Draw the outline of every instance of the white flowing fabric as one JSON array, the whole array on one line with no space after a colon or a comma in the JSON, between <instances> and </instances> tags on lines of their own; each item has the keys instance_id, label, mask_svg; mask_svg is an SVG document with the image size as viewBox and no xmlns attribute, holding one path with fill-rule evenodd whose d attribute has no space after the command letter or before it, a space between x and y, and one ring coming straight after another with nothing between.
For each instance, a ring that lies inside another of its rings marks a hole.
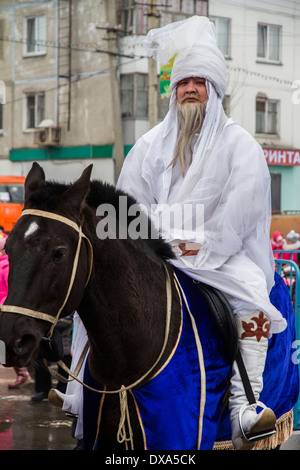
<instances>
[{"instance_id":1,"label":"white flowing fabric","mask_svg":"<svg viewBox=\"0 0 300 470\"><path fill-rule=\"evenodd\" d=\"M199 70L201 70L201 77L209 80L214 86L219 96L223 98L226 88L226 63L223 55L217 47L214 24L206 17L193 16L185 20L169 24L161 28L154 29L149 32L143 42L147 54L162 64L167 64L171 59L175 57L171 75L171 81L170 86L172 91L180 80L191 76L195 77L199 76Z\"/></svg>"},{"instance_id":2,"label":"white flowing fabric","mask_svg":"<svg viewBox=\"0 0 300 470\"><path fill-rule=\"evenodd\" d=\"M83 415L82 411L83 403L83 386L75 380L72 381L68 382L65 395L62 409L76 416L77 420L74 436L78 439L83 439ZM73 344L72 346L73 354L70 370L74 371L78 363L81 353L87 342L87 333L77 312L75 312L74 317ZM78 375L79 380L83 381L83 377L85 364L85 360Z\"/></svg>"},{"instance_id":3,"label":"white flowing fabric","mask_svg":"<svg viewBox=\"0 0 300 470\"><path fill-rule=\"evenodd\" d=\"M270 176L261 146L244 130L223 112L222 101L226 87L226 64L223 56L217 47L214 26L206 17L194 17L149 32L144 42L148 55L164 63L176 54L171 77L172 92L169 111L164 120L139 139L126 158L118 182L118 187L133 196L143 205L162 232L163 237L173 245L178 257L172 263L195 279L216 287L226 295L236 315L241 316L258 309L264 312L271 321L271 332L276 333L285 330L286 323L281 314L269 301L269 293L274 283L274 264L269 235L271 216ZM174 167L170 166L172 160L179 127L177 115L176 86L180 79L192 77L205 77L208 96L206 113L202 128L193 143L193 157L186 175L182 177L179 160ZM183 230L182 219L163 217L173 204L181 207L184 214L184 208L190 205L193 209L189 226L194 230ZM200 243L202 247L196 256L182 256L178 246L182 242ZM197 216L197 208L202 206L204 210L203 220ZM166 219L170 224L163 223Z\"/></svg>"},{"instance_id":4,"label":"white flowing fabric","mask_svg":"<svg viewBox=\"0 0 300 470\"><path fill-rule=\"evenodd\" d=\"M281 314L269 301L269 293L274 283L274 263L270 243L269 234L271 207L270 202L270 176L261 147L248 133L230 119L225 119L222 112L219 121L219 125L211 134L210 145L206 146L205 152L199 157L201 136L206 132L203 128L198 139L198 152L195 147L193 161L184 178L180 177L180 169L170 167L166 156L171 154L166 127L173 121L173 131L177 125L171 108L164 121L140 138L127 156L118 183L118 187L136 198L138 202L147 208L155 223L155 218L161 219L168 205L177 204L204 205L204 223L200 222L191 236L183 240L176 236L182 233L182 227L169 226L163 226L163 237L177 247L181 241L201 243L202 247L197 255L185 257L178 255L173 264L195 279L216 287L226 295L236 315L245 315L257 309L262 310L271 321L271 332L275 333L285 330L286 323ZM178 176L176 185L177 191L171 191L172 176L175 172ZM193 225L199 221L195 218Z\"/></svg>"}]
</instances>

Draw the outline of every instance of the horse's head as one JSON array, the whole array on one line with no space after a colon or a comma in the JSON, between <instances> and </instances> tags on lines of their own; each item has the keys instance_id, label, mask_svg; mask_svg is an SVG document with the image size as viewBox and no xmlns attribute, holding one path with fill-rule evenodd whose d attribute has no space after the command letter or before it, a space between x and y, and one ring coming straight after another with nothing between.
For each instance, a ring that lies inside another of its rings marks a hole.
<instances>
[{"instance_id":1,"label":"horse's head","mask_svg":"<svg viewBox=\"0 0 300 470\"><path fill-rule=\"evenodd\" d=\"M71 186L45 182L45 176L41 167L34 163L25 181L25 203L22 217L18 221L9 235L6 244L6 250L9 257L9 290L0 315L0 339L6 344L6 366L20 366L27 364L37 356L41 339L48 334L60 309L62 317L75 311L82 299L86 282L89 274L89 258L90 244L86 237L81 238L81 225L84 215L86 196L89 190L91 166L84 170L81 177ZM78 266L73 265L78 252ZM34 312L43 313L35 318ZM31 311L29 316L23 314Z\"/></svg>"}]
</instances>

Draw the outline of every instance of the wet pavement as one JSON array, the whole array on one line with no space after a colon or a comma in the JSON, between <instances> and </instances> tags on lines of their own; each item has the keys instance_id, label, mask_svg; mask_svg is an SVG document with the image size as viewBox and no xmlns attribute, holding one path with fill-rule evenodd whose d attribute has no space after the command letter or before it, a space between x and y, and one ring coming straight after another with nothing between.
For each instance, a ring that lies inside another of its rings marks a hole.
<instances>
[{"instance_id":1,"label":"wet pavement","mask_svg":"<svg viewBox=\"0 0 300 470\"><path fill-rule=\"evenodd\" d=\"M14 390L8 390L8 384L15 382L16 374L13 368L5 368L0 365L0 450L73 450L77 442L72 436L72 419L64 414L64 412L54 407L46 400L39 402L32 401L31 398L35 393L34 384L34 380L27 382L22 388ZM55 379L52 384L55 386Z\"/></svg>"}]
</instances>

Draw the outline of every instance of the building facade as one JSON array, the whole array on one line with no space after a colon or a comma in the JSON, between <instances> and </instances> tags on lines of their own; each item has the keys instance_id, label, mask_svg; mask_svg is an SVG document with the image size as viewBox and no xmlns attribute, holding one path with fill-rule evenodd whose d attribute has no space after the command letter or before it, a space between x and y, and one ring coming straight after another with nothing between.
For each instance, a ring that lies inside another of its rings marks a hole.
<instances>
[{"instance_id":1,"label":"building facade","mask_svg":"<svg viewBox=\"0 0 300 470\"><path fill-rule=\"evenodd\" d=\"M206 2L195 0L177 0L164 3L159 2L160 6L156 8L157 26L161 26L170 21L180 20L194 14L206 14L215 24L219 47L225 56L227 64L227 88L224 105L227 114L235 120L251 134L262 145L272 178L272 206L274 211L294 211L300 209L300 191L298 190L300 174L300 44L299 40L300 16L300 3L296 0L264 0L210 0ZM121 80L123 116L124 140L128 145L136 141L140 134L148 129L146 101L141 94L145 86L142 80L147 80L147 59L135 60L121 58ZM122 27L127 28L126 35L122 40L122 53L127 54L132 53L137 57L143 54L141 43L149 7L131 4L131 13L129 6L130 2L123 2ZM167 108L167 103L162 100L159 105L159 118L162 118ZM140 97L139 110L132 104ZM128 101L128 92L133 96L135 100Z\"/></svg>"},{"instance_id":2,"label":"building facade","mask_svg":"<svg viewBox=\"0 0 300 470\"><path fill-rule=\"evenodd\" d=\"M272 205L274 211L295 211L300 209L300 192L298 188L300 173L300 65L299 57L300 3L296 0L163 0L157 1L111 0L0 0L0 84L5 85L5 104L0 105L0 165L2 174L26 175L33 160L40 161L49 178L69 180L76 178L88 163L94 163L93 176L115 183L125 155L138 138L153 125L153 113L158 123L168 111L168 98L162 99L159 88L160 69L158 65L154 82L141 42L149 29L187 18L195 14L208 16L215 24L219 46L227 61L227 88L224 104L226 112L251 134L263 147L272 178ZM156 87L156 101L150 100L149 90Z\"/></svg>"},{"instance_id":3,"label":"building facade","mask_svg":"<svg viewBox=\"0 0 300 470\"><path fill-rule=\"evenodd\" d=\"M230 98L230 115L246 128L263 147L272 178L272 205L274 211L300 211L300 193L299 189L300 171L300 105L297 91L300 86L300 45L299 38L300 16L300 3L296 0L288 0L284 2L277 0L268 1L226 0L210 0L210 15L222 24L227 20L227 29L223 27L228 39L223 42L228 46L227 57L228 80L227 93Z\"/></svg>"},{"instance_id":4,"label":"building facade","mask_svg":"<svg viewBox=\"0 0 300 470\"><path fill-rule=\"evenodd\" d=\"M108 43L106 2L89 0L0 0L0 80L5 89L5 103L1 105L0 154L0 174L26 175L33 161L38 161L44 167L47 177L68 181L77 178L85 166L90 163L94 164L93 176L114 182L115 178L113 152L115 137L113 122L111 67Z\"/></svg>"}]
</instances>

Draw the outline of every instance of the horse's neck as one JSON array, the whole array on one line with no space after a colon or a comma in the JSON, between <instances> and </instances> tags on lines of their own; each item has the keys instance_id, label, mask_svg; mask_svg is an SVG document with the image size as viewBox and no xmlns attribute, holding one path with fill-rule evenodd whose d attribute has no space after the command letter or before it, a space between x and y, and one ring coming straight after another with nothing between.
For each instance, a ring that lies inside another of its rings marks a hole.
<instances>
[{"instance_id":1,"label":"horse's neck","mask_svg":"<svg viewBox=\"0 0 300 470\"><path fill-rule=\"evenodd\" d=\"M99 382L115 387L132 383L143 375L155 362L163 345L167 306L166 297L166 280L164 266L142 252L133 253L131 244L106 242L106 246L96 252L95 267L95 272L79 312L86 327L91 345L90 364L92 374ZM170 348L172 347L173 339L177 334L171 330ZM173 321L173 329L178 328L178 322Z\"/></svg>"}]
</instances>

